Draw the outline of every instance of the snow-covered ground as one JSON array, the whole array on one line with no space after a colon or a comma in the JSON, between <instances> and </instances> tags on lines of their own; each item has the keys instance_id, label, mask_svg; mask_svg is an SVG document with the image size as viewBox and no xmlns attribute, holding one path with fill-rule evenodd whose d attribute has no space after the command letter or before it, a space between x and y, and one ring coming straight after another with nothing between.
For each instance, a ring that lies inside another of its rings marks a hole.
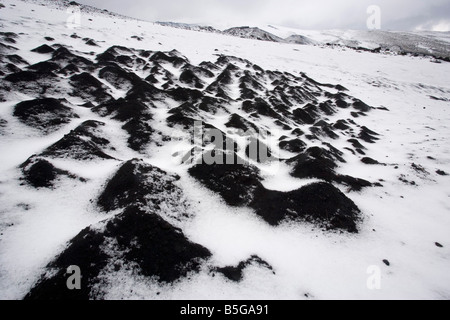
<instances>
[{"instance_id":1,"label":"snow-covered ground","mask_svg":"<svg viewBox=\"0 0 450 320\"><path fill-rule=\"evenodd\" d=\"M178 184L191 204L193 216L179 225L189 240L208 249L212 255L210 263L216 266L234 266L255 254L268 262L275 272L253 265L244 270L244 279L237 284L220 275L212 276L205 267L198 273L165 286L126 269L117 271L109 279L107 273L101 275L108 285L104 298L151 299L450 299L450 176L436 173L450 173L450 63L434 63L428 58L377 54L337 48L266 42L216 34L171 28L147 22L82 11L80 26L72 30L66 25L70 14L63 9L14 0L1 0L0 19L1 31L19 34L15 51L31 65L52 57L30 51L46 42L43 37L53 37L55 41L90 59L114 45L130 48L169 52L175 48L196 66L203 61L215 61L220 54L245 58L266 70L278 70L300 76L300 72L321 83L340 84L348 89L347 93L374 107L383 107L389 110L374 109L356 121L380 134L380 140L366 150L367 155L388 166L367 166L346 151L346 163L340 164L339 173L379 182L384 186L347 193L346 188L336 184L361 210L363 219L356 234L324 231L307 223L285 223L276 227L268 225L248 208L230 207L216 194L204 187L187 173L187 168L172 159L173 144L150 150L144 154L133 151L126 146L126 136L116 121L109 121L104 133L116 148L110 154L117 159L144 158L144 162L181 176ZM87 163L62 160L55 161L58 167L88 179L87 184L76 180L65 180L54 190L43 190L21 185L19 165L43 150L86 120L107 121L89 109L76 107L79 118L54 133L43 135L19 122L13 115L13 107L19 102L33 98L24 94L14 94L0 104L0 119L6 120L5 134L0 136L0 299L21 299L28 293L50 263L81 230L114 216L118 212L100 213L92 202L121 163L115 160ZM263 185L271 190L290 191L302 186L304 181L290 177L282 165L275 174L266 176ZM381 276L380 289L369 288L367 283L378 269ZM154 119L165 119L168 109L177 105L170 105L155 111ZM99 46L89 46L79 39L70 37L74 32L81 38L93 39ZM85 102L68 95L67 100L75 105ZM339 149L345 146L345 139L332 143ZM124 92L114 91L116 99Z\"/></svg>"}]
</instances>

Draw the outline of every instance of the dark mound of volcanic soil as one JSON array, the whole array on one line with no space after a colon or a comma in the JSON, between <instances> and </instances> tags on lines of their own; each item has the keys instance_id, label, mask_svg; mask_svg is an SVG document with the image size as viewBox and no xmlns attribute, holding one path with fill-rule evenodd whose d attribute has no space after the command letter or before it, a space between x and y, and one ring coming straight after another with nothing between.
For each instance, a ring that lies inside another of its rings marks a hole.
<instances>
[{"instance_id":1,"label":"dark mound of volcanic soil","mask_svg":"<svg viewBox=\"0 0 450 320\"><path fill-rule=\"evenodd\" d=\"M375 143L375 142L380 139L378 138L379 134L371 130L364 126L361 129L359 136L359 138L368 143Z\"/></svg>"},{"instance_id":2,"label":"dark mound of volcanic soil","mask_svg":"<svg viewBox=\"0 0 450 320\"><path fill-rule=\"evenodd\" d=\"M79 69L76 65L72 64L68 64L63 68L58 71L58 75L59 74L66 76L71 76L81 71Z\"/></svg>"},{"instance_id":3,"label":"dark mound of volcanic soil","mask_svg":"<svg viewBox=\"0 0 450 320\"><path fill-rule=\"evenodd\" d=\"M79 97L88 101L92 100L100 103L111 99L112 98L107 92L107 88L97 79L88 73L83 73L75 75L70 78L70 83L73 88L72 96Z\"/></svg>"},{"instance_id":4,"label":"dark mound of volcanic soil","mask_svg":"<svg viewBox=\"0 0 450 320\"><path fill-rule=\"evenodd\" d=\"M128 72L116 65L109 65L100 70L99 73L100 78L104 79L112 85L117 89L123 90L127 90L131 89L134 85L139 84L142 80L136 75L134 73Z\"/></svg>"},{"instance_id":5,"label":"dark mound of volcanic soil","mask_svg":"<svg viewBox=\"0 0 450 320\"><path fill-rule=\"evenodd\" d=\"M66 48L63 45L59 48L54 52L53 52L51 60L54 62L58 63L62 66L69 64L73 64L78 66L79 68L84 69L88 68L88 69L93 66L93 62L83 57L77 55L71 52Z\"/></svg>"},{"instance_id":6,"label":"dark mound of volcanic soil","mask_svg":"<svg viewBox=\"0 0 450 320\"><path fill-rule=\"evenodd\" d=\"M232 114L229 121L224 125L228 127L229 128L233 128L238 129L243 131L243 133L253 129L256 132L258 132L258 128L256 125L240 116L237 114Z\"/></svg>"},{"instance_id":7,"label":"dark mound of volcanic soil","mask_svg":"<svg viewBox=\"0 0 450 320\"><path fill-rule=\"evenodd\" d=\"M24 65L26 66L30 64L24 59L20 56L15 54L11 55L7 55L6 58L12 63L16 65Z\"/></svg>"},{"instance_id":8,"label":"dark mound of volcanic soil","mask_svg":"<svg viewBox=\"0 0 450 320\"><path fill-rule=\"evenodd\" d=\"M0 76L7 74L17 73L21 71L21 69L13 64L9 63L3 66L0 65Z\"/></svg>"},{"instance_id":9,"label":"dark mound of volcanic soil","mask_svg":"<svg viewBox=\"0 0 450 320\"><path fill-rule=\"evenodd\" d=\"M252 265L263 267L269 270L274 274L273 267L268 263L259 257L253 254L249 259L240 262L237 266L233 266L219 267L212 269L212 271L221 273L228 279L235 282L239 282L243 280L243 273L246 268Z\"/></svg>"},{"instance_id":10,"label":"dark mound of volcanic soil","mask_svg":"<svg viewBox=\"0 0 450 320\"><path fill-rule=\"evenodd\" d=\"M306 150L306 151L291 159L287 160L287 163L293 165L293 169L291 172L291 176L298 178L317 178L329 182L335 182L347 185L352 190L359 191L363 188L373 186L370 182L362 179L356 178L350 176L337 174L335 170L338 168L337 162L345 163L345 161L342 157L342 153L337 149L330 147L330 151L319 147L313 147Z\"/></svg>"},{"instance_id":11,"label":"dark mound of volcanic soil","mask_svg":"<svg viewBox=\"0 0 450 320\"><path fill-rule=\"evenodd\" d=\"M314 135L320 136L329 137L333 139L338 139L339 137L334 131L332 126L322 119L321 121L317 122L314 126L310 128L311 133L316 134Z\"/></svg>"},{"instance_id":12,"label":"dark mound of volcanic soil","mask_svg":"<svg viewBox=\"0 0 450 320\"><path fill-rule=\"evenodd\" d=\"M20 166L24 175L24 179L26 183L35 188L53 188L55 183L60 177L64 176L73 179L77 179L77 177L69 172L54 167L51 163L46 160L34 157L32 157ZM79 177L80 181L85 181L85 180Z\"/></svg>"},{"instance_id":13,"label":"dark mound of volcanic soil","mask_svg":"<svg viewBox=\"0 0 450 320\"><path fill-rule=\"evenodd\" d=\"M84 230L70 241L68 248L54 261L48 265L49 275L44 275L26 296L24 300L51 300L55 299L74 300L101 299L102 292L98 292L98 287L107 287L108 283L102 283L104 277L98 277L102 272L108 274L113 270L118 271L127 265L131 265L134 273L149 277L155 277L160 283L171 283L191 272L197 272L204 259L210 258L211 254L207 249L198 244L190 242L181 231L170 224L154 213L144 211L135 206L126 208L123 213L109 220L101 231L91 227ZM66 272L67 266L77 265L82 270L81 290L68 290L66 283L68 276Z\"/></svg>"},{"instance_id":14,"label":"dark mound of volcanic soil","mask_svg":"<svg viewBox=\"0 0 450 320\"><path fill-rule=\"evenodd\" d=\"M310 222L327 229L338 229L350 232L357 232L357 224L360 211L354 203L335 187L328 183L315 183L290 192L283 192L268 190L262 185L258 169L249 165L231 164L222 165L216 164L210 165L201 162L188 170L191 175L211 190L220 194L227 204L233 206L248 206L254 209L256 213L271 225L275 226L286 220L302 220Z\"/></svg>"},{"instance_id":15,"label":"dark mound of volcanic soil","mask_svg":"<svg viewBox=\"0 0 450 320\"><path fill-rule=\"evenodd\" d=\"M297 190L288 192L271 191L261 187L257 189L254 195L254 201L250 206L255 209L257 214L261 216L271 225L276 225L285 220L296 220L301 219L316 224L329 230L340 229L353 233L357 232L357 224L360 211L354 203L340 191L332 185L328 183L321 182L308 185Z\"/></svg>"},{"instance_id":16,"label":"dark mound of volcanic soil","mask_svg":"<svg viewBox=\"0 0 450 320\"><path fill-rule=\"evenodd\" d=\"M275 111L267 102L260 98L256 98L254 102L248 100L243 102L242 108L244 112L250 113L254 117L265 116L270 117L276 119L281 119L281 118L280 114Z\"/></svg>"},{"instance_id":17,"label":"dark mound of volcanic soil","mask_svg":"<svg viewBox=\"0 0 450 320\"><path fill-rule=\"evenodd\" d=\"M118 209L122 209L131 205L139 205L149 207L153 209L158 210L162 202L180 201L181 189L173 183L181 178L176 175L170 175L156 167L146 164L142 161L134 159L124 163L107 184L104 190L97 200L98 207L107 212ZM180 216L184 213L179 212Z\"/></svg>"},{"instance_id":18,"label":"dark mound of volcanic soil","mask_svg":"<svg viewBox=\"0 0 450 320\"><path fill-rule=\"evenodd\" d=\"M188 69L182 72L179 79L181 83L187 84L193 86L198 89L203 89L204 87L204 85L202 81L192 70Z\"/></svg>"},{"instance_id":19,"label":"dark mound of volcanic soil","mask_svg":"<svg viewBox=\"0 0 450 320\"><path fill-rule=\"evenodd\" d=\"M17 85L21 85L28 84L24 87L29 87L33 88L37 87L37 81L43 81L41 80L50 81L55 80L56 76L54 73L49 70L42 70L38 71L21 71L14 73L10 74L3 79Z\"/></svg>"},{"instance_id":20,"label":"dark mound of volcanic soil","mask_svg":"<svg viewBox=\"0 0 450 320\"><path fill-rule=\"evenodd\" d=\"M80 118L70 107L65 106L62 102L66 102L68 101L49 98L45 98L43 99L39 99L21 102L14 107L14 116L18 118L20 121L29 126L38 129L47 134L56 131L64 125L69 123L74 118Z\"/></svg>"},{"instance_id":21,"label":"dark mound of volcanic soil","mask_svg":"<svg viewBox=\"0 0 450 320\"><path fill-rule=\"evenodd\" d=\"M54 144L47 148L41 155L56 158L70 158L79 160L115 159L107 154L102 150L109 146L110 142L104 138L101 129L105 124L97 121L90 120L83 123L75 129Z\"/></svg>"},{"instance_id":22,"label":"dark mound of volcanic soil","mask_svg":"<svg viewBox=\"0 0 450 320\"><path fill-rule=\"evenodd\" d=\"M175 68L177 68L188 63L189 62L185 59L175 54L175 51L173 51L168 54L161 52L157 52L152 55L150 59L150 61L154 62L163 63L168 63L172 64Z\"/></svg>"},{"instance_id":23,"label":"dark mound of volcanic soil","mask_svg":"<svg viewBox=\"0 0 450 320\"><path fill-rule=\"evenodd\" d=\"M31 51L36 53L45 54L51 53L55 51L53 48L46 44L44 44L32 50Z\"/></svg>"},{"instance_id":24,"label":"dark mound of volcanic soil","mask_svg":"<svg viewBox=\"0 0 450 320\"><path fill-rule=\"evenodd\" d=\"M99 105L91 110L103 116L108 116L112 115L112 118L125 123L122 128L129 134L128 143L130 148L136 151L143 151L150 141L154 131L148 122L153 118L149 108L144 104L138 101L126 100L122 98L118 100L111 100Z\"/></svg>"},{"instance_id":25,"label":"dark mound of volcanic soil","mask_svg":"<svg viewBox=\"0 0 450 320\"><path fill-rule=\"evenodd\" d=\"M284 150L294 153L299 153L303 152L306 148L307 147L306 143L302 141L299 139L294 139L292 140L284 140L279 143L279 147Z\"/></svg>"},{"instance_id":26,"label":"dark mound of volcanic soil","mask_svg":"<svg viewBox=\"0 0 450 320\"><path fill-rule=\"evenodd\" d=\"M59 65L55 63L47 61L43 61L45 62L40 62L30 66L28 66L29 71L30 70L35 71L39 73L52 72L60 69Z\"/></svg>"},{"instance_id":27,"label":"dark mound of volcanic soil","mask_svg":"<svg viewBox=\"0 0 450 320\"><path fill-rule=\"evenodd\" d=\"M259 170L257 168L246 165L234 164L228 164L222 165L218 164L208 165L204 163L195 166L189 169L189 174L201 182L207 187L213 191L219 193L229 206L244 206L248 205L252 202L255 189L260 186Z\"/></svg>"}]
</instances>

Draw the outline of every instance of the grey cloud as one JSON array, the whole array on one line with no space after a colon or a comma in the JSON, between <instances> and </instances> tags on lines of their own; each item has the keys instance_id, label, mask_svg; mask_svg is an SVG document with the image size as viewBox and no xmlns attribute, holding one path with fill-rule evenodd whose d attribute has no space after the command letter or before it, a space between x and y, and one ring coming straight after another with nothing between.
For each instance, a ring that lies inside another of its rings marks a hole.
<instances>
[{"instance_id":1,"label":"grey cloud","mask_svg":"<svg viewBox=\"0 0 450 320\"><path fill-rule=\"evenodd\" d=\"M444 21L450 21L450 1L446 0L348 0L344 1L326 0L127 0L79 0L79 2L114 11L138 18L153 21L168 21L205 24L221 27L244 25L276 24L307 29L365 29L368 16L366 10L369 5L380 5L382 16L382 28L394 30L413 30L420 26L431 29L434 24Z\"/></svg>"}]
</instances>

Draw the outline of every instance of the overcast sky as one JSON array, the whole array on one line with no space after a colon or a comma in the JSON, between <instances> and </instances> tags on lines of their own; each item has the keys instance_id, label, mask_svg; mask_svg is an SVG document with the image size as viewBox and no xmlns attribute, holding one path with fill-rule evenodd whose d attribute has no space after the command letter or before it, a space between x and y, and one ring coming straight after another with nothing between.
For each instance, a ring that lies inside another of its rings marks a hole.
<instances>
[{"instance_id":1,"label":"overcast sky","mask_svg":"<svg viewBox=\"0 0 450 320\"><path fill-rule=\"evenodd\" d=\"M450 0L302 0L78 0L78 2L113 11L137 18L152 21L170 21L211 25L218 28L237 26L253 26L269 24L306 29L365 29L368 17L367 8L371 5L378 5L381 10L381 28L385 30L421 30L450 31Z\"/></svg>"}]
</instances>

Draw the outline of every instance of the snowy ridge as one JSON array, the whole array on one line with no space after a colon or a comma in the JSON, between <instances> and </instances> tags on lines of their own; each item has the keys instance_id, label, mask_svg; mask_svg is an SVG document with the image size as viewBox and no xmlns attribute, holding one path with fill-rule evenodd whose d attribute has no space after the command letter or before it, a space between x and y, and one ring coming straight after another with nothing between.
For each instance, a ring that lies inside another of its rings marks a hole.
<instances>
[{"instance_id":1,"label":"snowy ridge","mask_svg":"<svg viewBox=\"0 0 450 320\"><path fill-rule=\"evenodd\" d=\"M374 298L448 298L450 248L447 186L450 169L448 132L450 89L446 80L450 65L431 63L428 58L384 55L325 47L255 41L206 32L193 33L133 19L116 19L99 11L89 15L75 31L67 28L65 9L4 0L3 31L0 35L0 150L2 157L0 188L0 290L2 298L15 299L119 299L254 298L279 299ZM79 265L85 281L80 291L66 290L66 270L69 265ZM372 290L367 286L368 268L376 266L382 274L381 290ZM202 121L205 140L193 140L193 122ZM232 164L205 164L210 156L236 161ZM254 148L266 150L269 157L251 155Z\"/></svg>"},{"instance_id":2,"label":"snowy ridge","mask_svg":"<svg viewBox=\"0 0 450 320\"><path fill-rule=\"evenodd\" d=\"M263 41L280 42L284 42L284 40L266 31L262 30L258 28L253 28L249 27L245 26L247 27L237 27L228 29L224 31L223 31L226 35L227 34L243 38L254 39Z\"/></svg>"},{"instance_id":3,"label":"snowy ridge","mask_svg":"<svg viewBox=\"0 0 450 320\"><path fill-rule=\"evenodd\" d=\"M204 26L193 24L178 23L170 22L154 22L159 25L164 26L182 29L194 31L198 31L216 33L221 33L221 31L214 28L210 26Z\"/></svg>"}]
</instances>

